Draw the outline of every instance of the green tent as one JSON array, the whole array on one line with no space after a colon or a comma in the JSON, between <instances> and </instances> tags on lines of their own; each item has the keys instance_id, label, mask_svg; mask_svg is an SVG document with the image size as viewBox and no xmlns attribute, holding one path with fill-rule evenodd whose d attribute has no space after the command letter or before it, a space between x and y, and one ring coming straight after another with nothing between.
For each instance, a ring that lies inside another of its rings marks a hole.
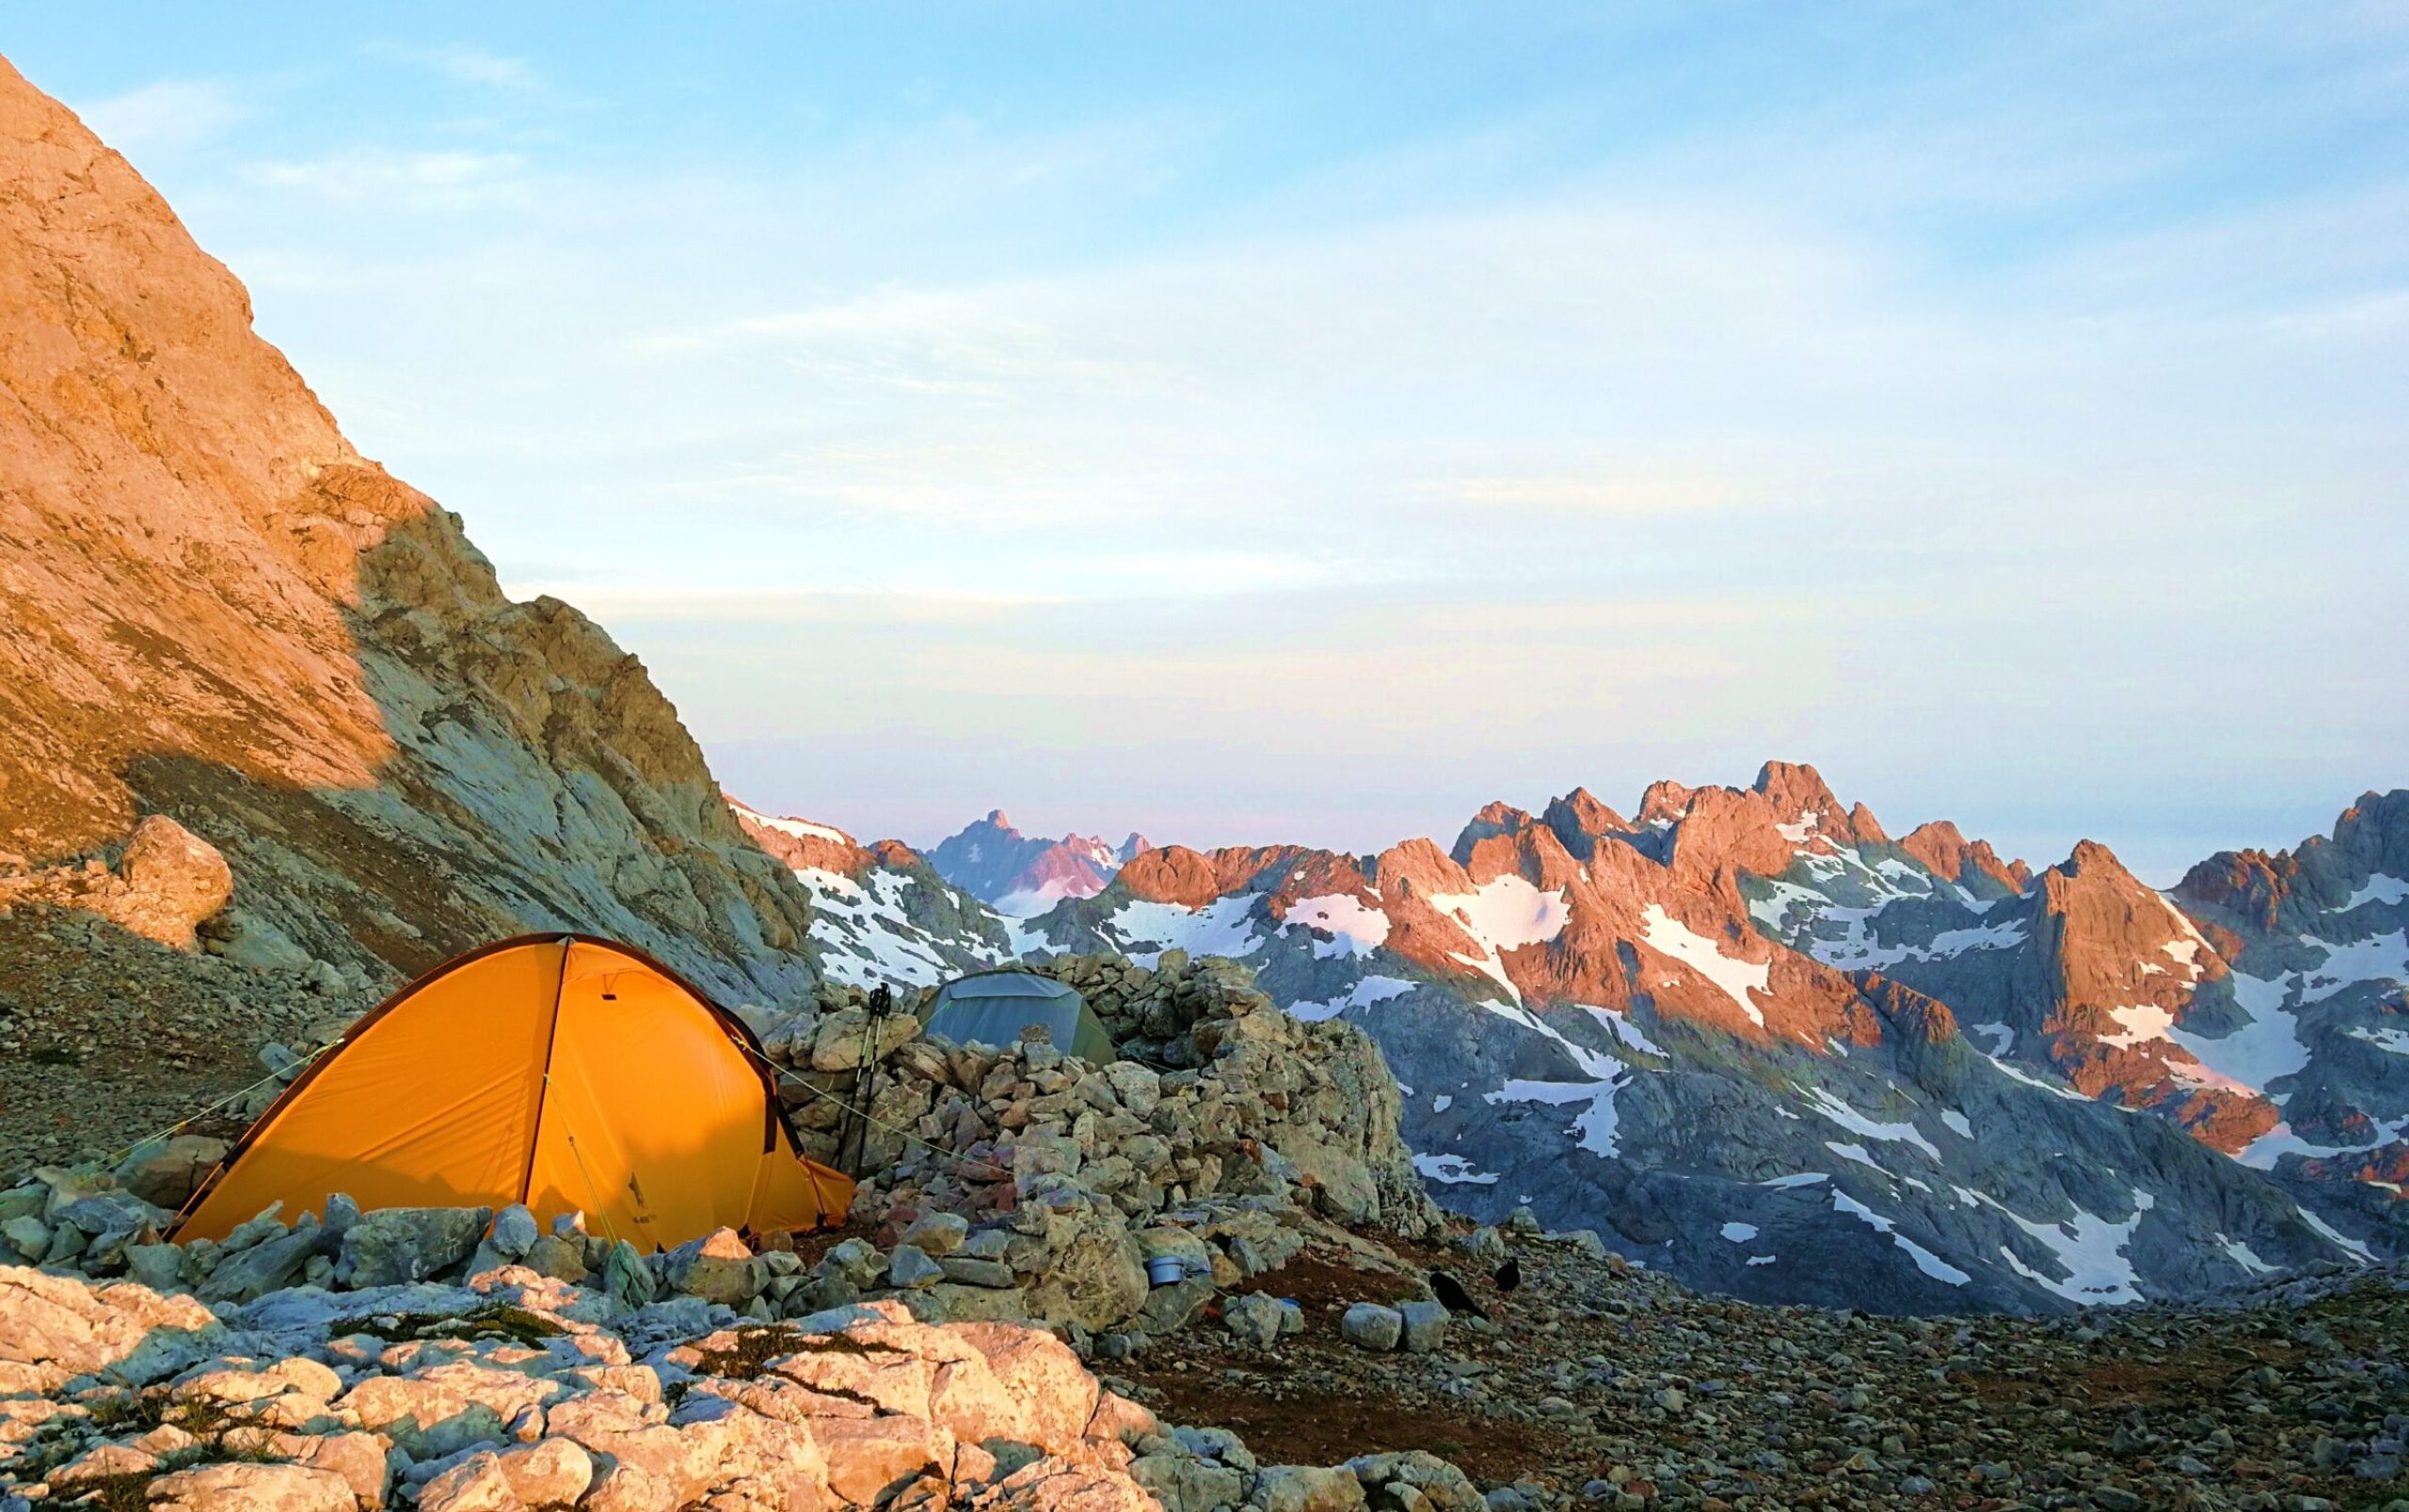
<instances>
[{"instance_id":1,"label":"green tent","mask_svg":"<svg viewBox=\"0 0 2409 1512\"><path fill-rule=\"evenodd\" d=\"M1051 1030L1051 1042L1065 1053L1099 1065L1118 1058L1118 1051L1100 1021L1075 989L1056 979L1010 968L967 975L944 984L928 1004L924 1020L927 1030L962 1044L977 1042L1001 1047L1018 1042L1028 1025L1042 1024Z\"/></svg>"}]
</instances>

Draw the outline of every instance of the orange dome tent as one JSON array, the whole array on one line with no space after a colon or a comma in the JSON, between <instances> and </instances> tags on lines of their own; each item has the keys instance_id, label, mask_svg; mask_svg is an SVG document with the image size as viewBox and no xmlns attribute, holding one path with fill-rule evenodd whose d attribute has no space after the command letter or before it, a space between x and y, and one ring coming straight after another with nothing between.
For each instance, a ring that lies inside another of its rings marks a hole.
<instances>
[{"instance_id":1,"label":"orange dome tent","mask_svg":"<svg viewBox=\"0 0 2409 1512\"><path fill-rule=\"evenodd\" d=\"M175 1238L218 1238L279 1200L288 1219L345 1192L362 1207L529 1205L540 1221L582 1209L598 1229L654 1250L728 1226L766 1233L841 1221L852 1201L853 1181L803 1156L775 1094L773 1071L745 1027L661 963L629 947L585 936L555 933L508 939L458 957L414 981L363 1017L305 1069L247 1133L183 1212Z\"/></svg>"}]
</instances>

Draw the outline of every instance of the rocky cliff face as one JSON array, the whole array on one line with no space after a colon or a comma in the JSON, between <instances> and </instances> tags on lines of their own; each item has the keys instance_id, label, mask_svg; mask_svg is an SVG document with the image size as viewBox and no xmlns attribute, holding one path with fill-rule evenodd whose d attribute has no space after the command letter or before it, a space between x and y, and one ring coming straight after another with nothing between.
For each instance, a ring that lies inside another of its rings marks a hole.
<instances>
[{"instance_id":1,"label":"rocky cliff face","mask_svg":"<svg viewBox=\"0 0 2409 1512\"><path fill-rule=\"evenodd\" d=\"M1524 1202L1559 1225L1598 1224L1625 1254L1740 1296L1915 1311L1984 1307L2023 1311L2194 1293L2270 1268L2399 1249L2409 1236L2390 1179L2409 1095L2385 1016L2401 1012L2399 804L2372 797L2298 857L2219 857L2165 898L2091 843L2039 875L1941 822L1893 838L1865 805L1843 804L1811 768L1771 763L1748 789L1657 783L1629 820L1581 789L1531 813L1492 804L1446 849L1417 839L1367 858L1287 847L1155 852L1128 865L1101 895L1061 904L1027 925L1057 950L1191 951L1243 960L1293 1015L1357 1021L1377 1039L1405 1090L1405 1131L1425 1177L1447 1205L1493 1218Z\"/></svg>"},{"instance_id":2,"label":"rocky cliff face","mask_svg":"<svg viewBox=\"0 0 2409 1512\"><path fill-rule=\"evenodd\" d=\"M269 970L323 963L383 982L487 938L533 928L575 927L632 940L715 990L757 997L792 995L812 982L806 891L745 838L676 714L637 662L575 610L551 598L512 603L453 517L357 454L281 355L251 332L247 296L228 271L200 250L152 189L62 107L0 65L0 899L80 906L170 949L200 944L244 967ZM216 854L231 875L231 902L195 916L192 876ZM115 889L77 883L96 867L119 879Z\"/></svg>"}]
</instances>

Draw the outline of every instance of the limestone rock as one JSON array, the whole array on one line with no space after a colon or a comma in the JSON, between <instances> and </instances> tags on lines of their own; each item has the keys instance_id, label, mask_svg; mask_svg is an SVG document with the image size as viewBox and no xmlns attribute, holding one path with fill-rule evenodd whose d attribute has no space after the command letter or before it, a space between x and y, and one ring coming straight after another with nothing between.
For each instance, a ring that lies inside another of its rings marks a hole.
<instances>
[{"instance_id":1,"label":"limestone rock","mask_svg":"<svg viewBox=\"0 0 2409 1512\"><path fill-rule=\"evenodd\" d=\"M385 1208L363 1214L342 1236L337 1273L345 1285L359 1287L410 1283L427 1279L467 1260L475 1249L492 1217L492 1209L479 1208Z\"/></svg>"},{"instance_id":2,"label":"limestone rock","mask_svg":"<svg viewBox=\"0 0 2409 1512\"><path fill-rule=\"evenodd\" d=\"M1262 1293L1251 1293L1224 1303L1221 1315L1228 1331L1241 1343L1257 1349L1268 1349L1282 1334L1284 1310L1279 1300Z\"/></svg>"},{"instance_id":3,"label":"limestone rock","mask_svg":"<svg viewBox=\"0 0 2409 1512\"><path fill-rule=\"evenodd\" d=\"M1398 1310L1375 1303L1363 1302L1350 1305L1341 1317L1341 1334L1349 1343L1365 1349L1383 1352L1398 1348L1406 1321Z\"/></svg>"},{"instance_id":4,"label":"limestone rock","mask_svg":"<svg viewBox=\"0 0 2409 1512\"><path fill-rule=\"evenodd\" d=\"M163 1141L139 1147L116 1170L117 1179L125 1189L144 1202L171 1212L178 1210L224 1157L229 1148L225 1140L182 1133Z\"/></svg>"},{"instance_id":5,"label":"limestone rock","mask_svg":"<svg viewBox=\"0 0 2409 1512\"><path fill-rule=\"evenodd\" d=\"M1401 1318L1401 1347L1411 1353L1428 1353L1443 1346L1450 1314L1444 1305L1434 1300L1410 1300L1400 1304L1396 1311Z\"/></svg>"},{"instance_id":6,"label":"limestone rock","mask_svg":"<svg viewBox=\"0 0 2409 1512\"><path fill-rule=\"evenodd\" d=\"M158 1477L147 1488L152 1512L355 1512L356 1501L351 1485L334 1471L293 1464L230 1462L199 1466Z\"/></svg>"},{"instance_id":7,"label":"limestone rock","mask_svg":"<svg viewBox=\"0 0 2409 1512\"><path fill-rule=\"evenodd\" d=\"M897 1246L890 1255L886 1272L886 1284L899 1288L908 1288L927 1285L944 1277L946 1273L937 1263L914 1246L904 1244Z\"/></svg>"},{"instance_id":8,"label":"limestone rock","mask_svg":"<svg viewBox=\"0 0 2409 1512\"><path fill-rule=\"evenodd\" d=\"M947 1212L933 1212L917 1218L899 1237L899 1243L910 1245L933 1257L944 1256L958 1249L967 1236L968 1220L960 1215Z\"/></svg>"},{"instance_id":9,"label":"limestone rock","mask_svg":"<svg viewBox=\"0 0 2409 1512\"><path fill-rule=\"evenodd\" d=\"M766 1267L734 1230L724 1228L674 1248L662 1259L662 1273L672 1290L738 1308L760 1292L767 1279Z\"/></svg>"}]
</instances>

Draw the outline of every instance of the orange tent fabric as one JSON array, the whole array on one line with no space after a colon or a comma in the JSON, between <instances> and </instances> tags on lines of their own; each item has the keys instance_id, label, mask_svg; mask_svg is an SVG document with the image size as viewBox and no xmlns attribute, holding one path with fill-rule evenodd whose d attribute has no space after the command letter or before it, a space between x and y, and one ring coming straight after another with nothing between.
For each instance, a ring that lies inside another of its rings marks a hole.
<instances>
[{"instance_id":1,"label":"orange tent fabric","mask_svg":"<svg viewBox=\"0 0 2409 1512\"><path fill-rule=\"evenodd\" d=\"M660 963L631 947L581 935L550 934L503 941L438 967L370 1012L306 1069L245 1136L183 1214L175 1238L219 1237L279 1200L288 1219L346 1192L363 1208L528 1204L540 1220L582 1209L594 1230L658 1249L729 1226L764 1233L842 1221L854 1194L849 1178L803 1157L775 1096L772 1071L744 1027Z\"/></svg>"}]
</instances>

